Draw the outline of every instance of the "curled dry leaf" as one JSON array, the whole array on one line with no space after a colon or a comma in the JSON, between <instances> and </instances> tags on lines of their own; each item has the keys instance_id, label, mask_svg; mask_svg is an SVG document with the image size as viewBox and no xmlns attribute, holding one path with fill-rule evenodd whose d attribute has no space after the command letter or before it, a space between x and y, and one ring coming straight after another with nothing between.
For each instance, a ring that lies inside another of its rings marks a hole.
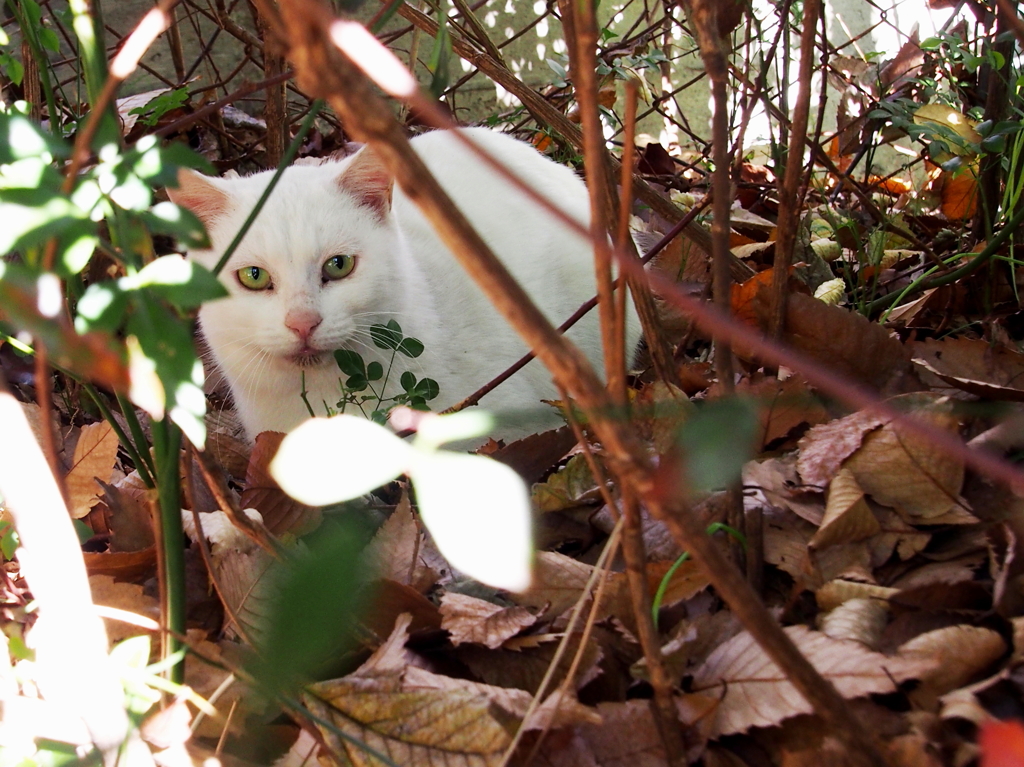
<instances>
[{"instance_id":1,"label":"curled dry leaf","mask_svg":"<svg viewBox=\"0 0 1024 767\"><path fill-rule=\"evenodd\" d=\"M864 493L850 469L842 468L829 485L829 494L824 517L818 530L810 541L810 547L821 549L840 543L856 542L870 537L881 531L879 523L864 498Z\"/></svg>"},{"instance_id":2,"label":"curled dry leaf","mask_svg":"<svg viewBox=\"0 0 1024 767\"><path fill-rule=\"evenodd\" d=\"M71 516L75 519L83 518L98 500L101 488L94 482L97 478L108 483L112 477L118 449L118 439L111 426L104 421L82 427L80 436L76 445L71 468L64 480L68 491Z\"/></svg>"},{"instance_id":3,"label":"curled dry leaf","mask_svg":"<svg viewBox=\"0 0 1024 767\"><path fill-rule=\"evenodd\" d=\"M845 602L852 599L874 599L887 600L892 596L898 593L898 589L879 586L874 584L862 583L848 580L836 579L825 584L815 592L816 601L820 610L827 612L833 610Z\"/></svg>"},{"instance_id":4,"label":"curled dry leaf","mask_svg":"<svg viewBox=\"0 0 1024 767\"><path fill-rule=\"evenodd\" d=\"M536 622L536 617L523 607L517 606L505 608L484 600L448 591L441 599L442 628L450 632L452 644L457 645L464 643L475 643L494 649L501 646L503 642Z\"/></svg>"},{"instance_id":5,"label":"curled dry leaf","mask_svg":"<svg viewBox=\"0 0 1024 767\"><path fill-rule=\"evenodd\" d=\"M877 650L888 619L889 609L887 603L877 599L855 598L846 601L824 616L821 620L821 631L832 638L856 641L873 650Z\"/></svg>"},{"instance_id":6,"label":"curled dry leaf","mask_svg":"<svg viewBox=\"0 0 1024 767\"><path fill-rule=\"evenodd\" d=\"M879 503L895 508L909 522L922 522L946 513L956 506L964 476L963 460L949 454L927 438L912 432L899 422L893 421L865 437L862 446L842 464L853 473L861 487ZM897 398L892 402L898 405L923 405L914 409L913 417L938 429L956 433L959 425L951 412L950 402L924 395L916 394Z\"/></svg>"},{"instance_id":7,"label":"curled dry leaf","mask_svg":"<svg viewBox=\"0 0 1024 767\"><path fill-rule=\"evenodd\" d=\"M976 678L1006 652L1007 646L1000 634L990 629L966 625L956 625L928 632L912 639L900 646L898 654L903 657L918 657L932 659L936 665L921 677L921 685L911 693L913 701L931 708L938 697L964 685Z\"/></svg>"},{"instance_id":8,"label":"curled dry leaf","mask_svg":"<svg viewBox=\"0 0 1024 767\"><path fill-rule=\"evenodd\" d=\"M743 632L716 649L694 676L693 691L721 695L721 703L716 712L715 735L723 735L747 731L750 727L774 725L791 716L812 711L811 707L748 632ZM894 691L894 684L926 674L933 666L931 659L913 656L888 657L869 650L855 642L835 639L802 626L791 626L784 630L821 675L832 683L843 697L852 698L877 693Z\"/></svg>"},{"instance_id":9,"label":"curled dry leaf","mask_svg":"<svg viewBox=\"0 0 1024 767\"><path fill-rule=\"evenodd\" d=\"M1024 402L1024 355L1007 348L993 345L987 341L967 338L950 338L941 340L931 339L913 343L911 347L914 362L953 387L987 399Z\"/></svg>"}]
</instances>

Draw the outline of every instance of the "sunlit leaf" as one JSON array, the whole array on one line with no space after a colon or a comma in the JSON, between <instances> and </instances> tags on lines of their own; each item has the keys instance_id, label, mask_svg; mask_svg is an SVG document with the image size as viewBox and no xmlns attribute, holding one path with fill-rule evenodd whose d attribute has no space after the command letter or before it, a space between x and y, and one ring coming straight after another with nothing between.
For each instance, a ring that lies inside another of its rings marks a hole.
<instances>
[{"instance_id":1,"label":"sunlit leaf","mask_svg":"<svg viewBox=\"0 0 1024 767\"><path fill-rule=\"evenodd\" d=\"M532 555L531 510L528 491L519 475L509 467L486 457L443 451L418 456L410 473L423 520L441 552L453 566L480 581L502 589L521 591L530 585Z\"/></svg>"},{"instance_id":2,"label":"sunlit leaf","mask_svg":"<svg viewBox=\"0 0 1024 767\"><path fill-rule=\"evenodd\" d=\"M290 496L310 505L321 506L358 497L371 491L394 479L407 469L412 460L412 447L385 428L365 419L349 415L341 415L328 419L310 419L299 426L286 437L270 467L272 476Z\"/></svg>"}]
</instances>

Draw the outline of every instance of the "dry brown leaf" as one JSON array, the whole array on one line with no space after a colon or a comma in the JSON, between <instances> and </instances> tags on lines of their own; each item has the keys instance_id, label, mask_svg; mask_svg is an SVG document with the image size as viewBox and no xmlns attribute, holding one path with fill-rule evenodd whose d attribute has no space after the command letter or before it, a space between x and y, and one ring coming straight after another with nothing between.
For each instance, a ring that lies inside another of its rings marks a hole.
<instances>
[{"instance_id":1,"label":"dry brown leaf","mask_svg":"<svg viewBox=\"0 0 1024 767\"><path fill-rule=\"evenodd\" d=\"M799 442L800 454L797 466L801 479L807 484L824 490L829 484L847 458L860 448L866 435L888 422L888 418L869 411L860 411L848 416L812 428Z\"/></svg>"},{"instance_id":2,"label":"dry brown leaf","mask_svg":"<svg viewBox=\"0 0 1024 767\"><path fill-rule=\"evenodd\" d=\"M882 530L879 523L864 498L864 493L850 469L842 468L830 484L825 514L819 529L808 544L813 548L822 549L840 543L851 543L869 538Z\"/></svg>"},{"instance_id":3,"label":"dry brown leaf","mask_svg":"<svg viewBox=\"0 0 1024 767\"><path fill-rule=\"evenodd\" d=\"M463 645L455 650L454 657L466 665L477 678L490 685L512 688L534 692L549 669L563 635L550 635L545 642L518 650L502 648L491 650L474 645ZM573 689L579 689L600 675L599 663L602 658L602 649L592 637L586 645L574 681ZM577 633L571 636L568 646L552 678L552 685L560 685L572 663L573 657L579 647L581 635Z\"/></svg>"},{"instance_id":4,"label":"dry brown leaf","mask_svg":"<svg viewBox=\"0 0 1024 767\"><path fill-rule=\"evenodd\" d=\"M983 398L1008 401L1024 402L1024 354L979 339L959 338L950 338L941 340L930 339L913 343L910 347L914 363L922 366L952 386Z\"/></svg>"},{"instance_id":5,"label":"dry brown leaf","mask_svg":"<svg viewBox=\"0 0 1024 767\"><path fill-rule=\"evenodd\" d=\"M568 461L565 467L548 478L545 482L533 485L532 498L535 505L541 512L558 511L584 505L594 505L600 503L600 492L583 455L576 455Z\"/></svg>"},{"instance_id":6,"label":"dry brown leaf","mask_svg":"<svg viewBox=\"0 0 1024 767\"><path fill-rule=\"evenodd\" d=\"M876 599L855 598L844 602L822 618L820 628L822 632L833 638L857 641L872 650L877 650L888 619L889 611L887 602Z\"/></svg>"},{"instance_id":7,"label":"dry brown leaf","mask_svg":"<svg viewBox=\"0 0 1024 767\"><path fill-rule=\"evenodd\" d=\"M456 646L463 643L475 643L494 649L501 646L503 642L536 622L536 617L522 606L503 607L481 599L448 591L441 599L440 611L442 616L441 626L450 633L452 643Z\"/></svg>"},{"instance_id":8,"label":"dry brown leaf","mask_svg":"<svg viewBox=\"0 0 1024 767\"><path fill-rule=\"evenodd\" d=\"M710 581L700 566L693 559L688 559L678 566L669 581L663 593L662 606L666 607L689 599L709 586ZM675 564L677 560L647 562L646 571L649 593L654 594L660 586L666 574Z\"/></svg>"},{"instance_id":9,"label":"dry brown leaf","mask_svg":"<svg viewBox=\"0 0 1024 767\"><path fill-rule=\"evenodd\" d=\"M538 552L535 564L533 584L527 592L516 595L515 601L524 607L547 608L547 615L557 616L569 609L580 599L584 588L594 570L592 566L555 552ZM609 581L605 588L606 593L602 603L601 615L618 614L625 594L625 576L621 573L608 573Z\"/></svg>"},{"instance_id":10,"label":"dry brown leaf","mask_svg":"<svg viewBox=\"0 0 1024 767\"><path fill-rule=\"evenodd\" d=\"M640 700L632 700L622 703L600 703L597 708L602 720L601 725L583 725L578 728L579 734L595 756L600 767L662 767L667 763L663 743L655 724L648 701Z\"/></svg>"},{"instance_id":11,"label":"dry brown leaf","mask_svg":"<svg viewBox=\"0 0 1024 767\"><path fill-rule=\"evenodd\" d=\"M827 420L828 415L822 404L810 390L806 382L795 376L782 381L775 377L763 379L757 382L744 382L736 388L737 393L748 394L755 398L760 429L758 445L761 450L793 433L799 427L806 425L813 426Z\"/></svg>"},{"instance_id":12,"label":"dry brown leaf","mask_svg":"<svg viewBox=\"0 0 1024 767\"><path fill-rule=\"evenodd\" d=\"M70 515L75 519L79 519L87 515L92 507L98 501L101 488L94 482L97 478L105 482L111 481L118 450L118 439L111 426L104 421L82 427L81 434L75 447L72 465L65 479L69 500Z\"/></svg>"},{"instance_id":13,"label":"dry brown leaf","mask_svg":"<svg viewBox=\"0 0 1024 767\"><path fill-rule=\"evenodd\" d=\"M43 420L41 407L34 403L20 403L22 411L40 447L43 445ZM51 413L51 422L52 426L51 431L54 435L58 435L57 422L57 418L55 413ZM64 448L58 444L57 447L58 451Z\"/></svg>"},{"instance_id":14,"label":"dry brown leaf","mask_svg":"<svg viewBox=\"0 0 1024 767\"><path fill-rule=\"evenodd\" d=\"M381 579L386 579L410 586L424 594L436 582L438 573L424 564L421 556L424 550L424 534L412 511L407 492L403 492L402 497L392 513L376 533L364 553L365 561Z\"/></svg>"},{"instance_id":15,"label":"dry brown leaf","mask_svg":"<svg viewBox=\"0 0 1024 767\"><path fill-rule=\"evenodd\" d=\"M861 487L879 503L895 508L908 522L922 522L946 513L955 506L963 483L964 467L962 460L949 454L930 440L911 431L895 420L868 435L859 449L844 462L844 466L852 471ZM895 398L892 402L898 406L909 405L914 408L914 418L932 426L956 434L958 426L948 401L937 401L929 395L916 394Z\"/></svg>"},{"instance_id":16,"label":"dry brown leaf","mask_svg":"<svg viewBox=\"0 0 1024 767\"><path fill-rule=\"evenodd\" d=\"M117 609L155 621L160 621L160 608L158 600L145 594L142 586L134 583L115 581L113 577L108 575L90 575L89 582L94 604ZM108 639L111 645L130 637L150 633L145 629L127 622L104 617Z\"/></svg>"},{"instance_id":17,"label":"dry brown leaf","mask_svg":"<svg viewBox=\"0 0 1024 767\"><path fill-rule=\"evenodd\" d=\"M884 587L873 584L837 579L827 583L817 590L815 595L817 604L820 610L827 612L833 610L845 602L852 599L876 599L887 600L892 596L898 593L898 589Z\"/></svg>"},{"instance_id":18,"label":"dry brown leaf","mask_svg":"<svg viewBox=\"0 0 1024 767\"><path fill-rule=\"evenodd\" d=\"M263 432L257 436L245 475L245 489L241 494L240 505L244 508L254 508L259 511L268 530L277 536L287 532L300 536L313 530L319 525L322 518L321 510L298 502L286 494L270 474L269 466L285 436L278 432Z\"/></svg>"},{"instance_id":19,"label":"dry brown leaf","mask_svg":"<svg viewBox=\"0 0 1024 767\"><path fill-rule=\"evenodd\" d=\"M884 389L905 374L909 367L909 355L901 342L889 334L885 328L857 313L837 306L830 306L812 296L792 291L788 298L783 342L830 368L833 373L850 378L877 389ZM744 309L754 315L758 327L767 330L771 316L771 292L766 285L759 285L759 289ZM742 356L754 356L739 346L736 352Z\"/></svg>"},{"instance_id":20,"label":"dry brown leaf","mask_svg":"<svg viewBox=\"0 0 1024 767\"><path fill-rule=\"evenodd\" d=\"M153 521L150 512L150 506L145 496L140 497L117 486L108 484L97 478L96 483L102 488L106 505L110 513L110 550L124 552L138 551L154 545Z\"/></svg>"},{"instance_id":21,"label":"dry brown leaf","mask_svg":"<svg viewBox=\"0 0 1024 767\"><path fill-rule=\"evenodd\" d=\"M360 744L387 756L395 763L412 767L444 767L456 763L470 767L488 767L499 764L503 753L511 741L511 735L492 712L490 699L469 690L436 690L402 691L392 681L342 678L312 685L302 699L313 714L334 726L319 728L325 742L332 752L356 765L374 764ZM340 738L335 729L349 736L352 740Z\"/></svg>"},{"instance_id":22,"label":"dry brown leaf","mask_svg":"<svg viewBox=\"0 0 1024 767\"><path fill-rule=\"evenodd\" d=\"M812 711L811 707L748 632L743 632L715 650L694 676L693 691L721 695L721 703L716 712L715 735L723 735L747 731L750 727L774 725L791 716ZM833 684L843 697L852 698L875 693L895 691L894 684L927 673L934 664L929 659L917 657L888 657L869 650L856 642L837 640L802 626L792 626L784 629L800 650L822 675Z\"/></svg>"},{"instance_id":23,"label":"dry brown leaf","mask_svg":"<svg viewBox=\"0 0 1024 767\"><path fill-rule=\"evenodd\" d=\"M966 625L958 625L927 632L899 646L898 655L904 657L918 657L932 659L936 665L921 677L921 684L911 694L912 700L927 710L931 710L939 697L974 680L1006 652L1007 646L1000 634L990 629Z\"/></svg>"},{"instance_id":24,"label":"dry brown leaf","mask_svg":"<svg viewBox=\"0 0 1024 767\"><path fill-rule=\"evenodd\" d=\"M753 494L744 493L745 503L771 506L788 509L798 516L816 526L820 525L824 516L824 507L819 494L815 492L802 492L799 486L800 482L792 456L784 459L772 458L762 461L748 461L743 468L743 487L757 487L764 497L763 503ZM819 489L824 490L825 484Z\"/></svg>"},{"instance_id":25,"label":"dry brown leaf","mask_svg":"<svg viewBox=\"0 0 1024 767\"><path fill-rule=\"evenodd\" d=\"M207 448L218 464L226 470L228 474L240 480L245 477L252 449L245 441L244 430L234 410L213 410L206 415L207 437Z\"/></svg>"}]
</instances>

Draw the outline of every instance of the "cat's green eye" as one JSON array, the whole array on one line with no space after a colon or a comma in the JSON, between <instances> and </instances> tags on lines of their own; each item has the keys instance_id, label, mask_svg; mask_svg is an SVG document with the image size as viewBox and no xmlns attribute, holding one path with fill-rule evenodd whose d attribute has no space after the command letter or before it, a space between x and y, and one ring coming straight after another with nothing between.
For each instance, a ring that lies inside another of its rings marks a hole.
<instances>
[{"instance_id":1,"label":"cat's green eye","mask_svg":"<svg viewBox=\"0 0 1024 767\"><path fill-rule=\"evenodd\" d=\"M249 266L237 270L236 274L239 281L242 286L250 290L264 290L270 287L271 283L270 273L265 269L255 266Z\"/></svg>"},{"instance_id":2,"label":"cat's green eye","mask_svg":"<svg viewBox=\"0 0 1024 767\"><path fill-rule=\"evenodd\" d=\"M328 259L324 264L322 270L323 277L327 280L333 281L342 279L348 276L353 271L355 264L355 258L350 255L335 255Z\"/></svg>"}]
</instances>

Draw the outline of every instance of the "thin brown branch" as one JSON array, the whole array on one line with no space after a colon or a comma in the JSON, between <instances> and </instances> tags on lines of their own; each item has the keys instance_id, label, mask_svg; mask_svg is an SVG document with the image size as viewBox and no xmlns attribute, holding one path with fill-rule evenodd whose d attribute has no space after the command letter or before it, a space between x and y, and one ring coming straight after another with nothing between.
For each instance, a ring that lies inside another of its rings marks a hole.
<instances>
[{"instance_id":1,"label":"thin brown branch","mask_svg":"<svg viewBox=\"0 0 1024 767\"><path fill-rule=\"evenodd\" d=\"M792 122L783 178L781 183L773 277L770 331L775 339L781 339L783 331L788 299L789 281L789 268L793 260L793 253L801 208L799 197L799 188L803 174L803 159L809 119L812 69L815 57L814 45L820 4L819 0L806 0L804 7L800 65L798 70L799 86L797 101Z\"/></svg>"},{"instance_id":2,"label":"thin brown branch","mask_svg":"<svg viewBox=\"0 0 1024 767\"><path fill-rule=\"evenodd\" d=\"M654 514L667 523L679 545L693 554L718 591L783 671L847 747L858 764L884 764L872 738L850 712L843 698L818 674L766 610L737 569L720 554L696 521L665 502L643 446L626 425L613 417L609 400L598 378L577 349L554 329L458 210L412 149L389 109L356 65L334 45L329 33L333 20L329 12L314 0L288 0L281 5L290 45L290 53L301 87L311 95L327 99L354 135L370 144L404 191L435 229L441 239L490 300L583 409L606 450L607 458L620 483L634 488ZM622 269L642 268L626 261Z\"/></svg>"}]
</instances>

